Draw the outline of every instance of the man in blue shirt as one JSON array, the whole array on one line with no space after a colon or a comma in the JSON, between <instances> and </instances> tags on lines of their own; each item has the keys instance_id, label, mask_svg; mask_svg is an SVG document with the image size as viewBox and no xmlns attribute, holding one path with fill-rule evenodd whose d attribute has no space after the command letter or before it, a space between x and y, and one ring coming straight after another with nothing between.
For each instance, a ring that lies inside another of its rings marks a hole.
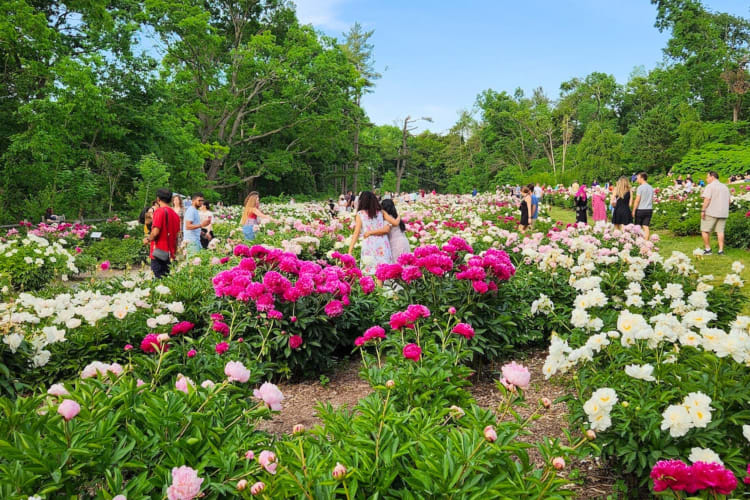
<instances>
[{"instance_id":1,"label":"man in blue shirt","mask_svg":"<svg viewBox=\"0 0 750 500\"><path fill-rule=\"evenodd\" d=\"M200 221L199 207L204 203L204 198L202 193L194 193L192 196L192 202L185 212L183 228L183 238L186 243L187 253L192 254L196 253L202 249L200 241L201 228L208 226L211 222L210 218L206 219L202 224Z\"/></svg>"},{"instance_id":2,"label":"man in blue shirt","mask_svg":"<svg viewBox=\"0 0 750 500\"><path fill-rule=\"evenodd\" d=\"M531 207L532 211L530 215L530 226L533 227L538 218L539 212L539 198L534 193L535 185L532 183L527 186L532 193L531 198Z\"/></svg>"}]
</instances>

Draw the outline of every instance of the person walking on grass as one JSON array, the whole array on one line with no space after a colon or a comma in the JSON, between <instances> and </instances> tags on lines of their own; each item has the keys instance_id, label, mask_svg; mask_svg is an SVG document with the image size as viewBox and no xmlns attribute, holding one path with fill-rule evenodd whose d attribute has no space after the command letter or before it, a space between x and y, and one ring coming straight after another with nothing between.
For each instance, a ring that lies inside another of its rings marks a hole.
<instances>
[{"instance_id":1,"label":"person walking on grass","mask_svg":"<svg viewBox=\"0 0 750 500\"><path fill-rule=\"evenodd\" d=\"M648 175L644 172L640 172L637 177L637 181L639 185L636 191L636 197L633 206L632 213L635 225L641 226L646 240L649 240L650 234L650 224L653 213L653 198L654 190L647 182Z\"/></svg>"},{"instance_id":2,"label":"person walking on grass","mask_svg":"<svg viewBox=\"0 0 750 500\"><path fill-rule=\"evenodd\" d=\"M710 255L712 252L710 244L710 236L711 232L716 232L718 241L718 255L724 255L724 242L726 221L729 214L730 194L727 186L721 183L717 172L711 170L707 175L707 185L703 192L703 203L701 211L701 223L700 227L704 246L704 255Z\"/></svg>"},{"instance_id":3,"label":"person walking on grass","mask_svg":"<svg viewBox=\"0 0 750 500\"><path fill-rule=\"evenodd\" d=\"M202 193L194 193L192 196L192 202L185 212L184 216L183 233L183 239L186 243L187 253L190 255L198 252L202 249L201 242L201 229L211 225L211 217L207 217L202 223L201 220L199 209L204 203L204 198Z\"/></svg>"},{"instance_id":4,"label":"person walking on grass","mask_svg":"<svg viewBox=\"0 0 750 500\"><path fill-rule=\"evenodd\" d=\"M587 213L588 207L586 185L584 184L578 188L574 198L576 217L576 224L580 223L587 224Z\"/></svg>"},{"instance_id":5,"label":"person walking on grass","mask_svg":"<svg viewBox=\"0 0 750 500\"><path fill-rule=\"evenodd\" d=\"M171 198L171 191L162 188L157 191L158 208L154 212L151 230L148 236L144 238L144 244L150 244L151 268L155 278L159 279L169 274L171 260L175 259L177 248L177 240L180 229L180 217L169 205Z\"/></svg>"},{"instance_id":6,"label":"person walking on grass","mask_svg":"<svg viewBox=\"0 0 750 500\"><path fill-rule=\"evenodd\" d=\"M391 264L392 256L389 239L385 230L386 220L393 225L397 225L396 220L384 213L376 196L371 191L363 191L359 197L357 211L355 218L355 226L348 250L348 255L353 255L354 246L362 236L361 259L360 268L364 274L374 275L378 264ZM383 284L378 281L379 286Z\"/></svg>"},{"instance_id":7,"label":"person walking on grass","mask_svg":"<svg viewBox=\"0 0 750 500\"><path fill-rule=\"evenodd\" d=\"M530 221L530 225L532 229L537 221L539 214L539 204L540 198L535 193L535 185L531 183L527 186L531 193L531 206Z\"/></svg>"},{"instance_id":8,"label":"person walking on grass","mask_svg":"<svg viewBox=\"0 0 750 500\"><path fill-rule=\"evenodd\" d=\"M616 229L621 230L624 225L628 225L632 223L632 216L630 208L630 184L625 176L621 176L618 180L614 190L613 191L610 202L614 207L612 222L615 226Z\"/></svg>"}]
</instances>

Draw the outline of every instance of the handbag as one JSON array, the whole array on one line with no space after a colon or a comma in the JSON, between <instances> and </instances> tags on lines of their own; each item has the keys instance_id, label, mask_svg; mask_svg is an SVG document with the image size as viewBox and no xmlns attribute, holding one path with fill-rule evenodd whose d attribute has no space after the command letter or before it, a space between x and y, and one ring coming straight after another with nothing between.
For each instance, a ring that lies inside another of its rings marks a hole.
<instances>
[{"instance_id":1,"label":"handbag","mask_svg":"<svg viewBox=\"0 0 750 500\"><path fill-rule=\"evenodd\" d=\"M152 255L154 259L164 262L170 262L170 252L155 247L152 252ZM170 238L168 218L169 218L169 211L167 214L167 238Z\"/></svg>"}]
</instances>

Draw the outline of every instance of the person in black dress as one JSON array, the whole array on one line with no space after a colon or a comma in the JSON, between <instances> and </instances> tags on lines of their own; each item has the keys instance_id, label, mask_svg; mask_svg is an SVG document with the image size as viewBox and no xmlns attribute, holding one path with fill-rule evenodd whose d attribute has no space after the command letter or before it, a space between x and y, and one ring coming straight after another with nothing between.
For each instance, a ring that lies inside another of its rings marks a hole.
<instances>
[{"instance_id":1,"label":"person in black dress","mask_svg":"<svg viewBox=\"0 0 750 500\"><path fill-rule=\"evenodd\" d=\"M524 186L521 191L521 202L520 207L521 213L520 226L521 232L525 232L529 225L529 220L532 209L531 194L531 190L526 186Z\"/></svg>"},{"instance_id":2,"label":"person in black dress","mask_svg":"<svg viewBox=\"0 0 750 500\"><path fill-rule=\"evenodd\" d=\"M587 201L586 186L585 184L580 186L576 194L574 199L575 203L576 219L576 223L582 223L587 224L587 212L588 206Z\"/></svg>"},{"instance_id":3,"label":"person in black dress","mask_svg":"<svg viewBox=\"0 0 750 500\"><path fill-rule=\"evenodd\" d=\"M626 177L620 177L613 192L611 203L614 204L614 214L613 212L612 222L617 229L622 229L622 225L628 225L632 223L632 215L630 207L631 198L630 185Z\"/></svg>"}]
</instances>

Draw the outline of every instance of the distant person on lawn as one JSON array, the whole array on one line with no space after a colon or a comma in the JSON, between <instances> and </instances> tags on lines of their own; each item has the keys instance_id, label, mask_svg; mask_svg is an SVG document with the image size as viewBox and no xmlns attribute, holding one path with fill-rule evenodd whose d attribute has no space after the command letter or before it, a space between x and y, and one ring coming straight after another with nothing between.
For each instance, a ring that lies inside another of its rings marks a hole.
<instances>
[{"instance_id":1,"label":"distant person on lawn","mask_svg":"<svg viewBox=\"0 0 750 500\"><path fill-rule=\"evenodd\" d=\"M636 190L636 197L633 206L632 213L635 225L641 226L645 237L648 240L650 236L650 224L653 213L653 198L654 190L647 182L648 175L644 172L640 172L637 177L637 182L640 184Z\"/></svg>"},{"instance_id":2,"label":"distant person on lawn","mask_svg":"<svg viewBox=\"0 0 750 500\"><path fill-rule=\"evenodd\" d=\"M202 249L201 240L201 229L211 225L211 218L207 217L202 223L201 220L199 209L204 203L204 198L202 193L193 193L191 205L185 210L183 232L183 238L186 243L187 251L188 255L196 253Z\"/></svg>"},{"instance_id":3,"label":"distant person on lawn","mask_svg":"<svg viewBox=\"0 0 750 500\"><path fill-rule=\"evenodd\" d=\"M728 188L718 180L718 172L712 171L708 173L706 181L707 185L703 192L703 203L701 213L701 231L704 244L704 255L710 255L712 252L710 244L710 233L716 231L718 242L718 255L724 255L724 248L725 226L729 214L730 194Z\"/></svg>"},{"instance_id":4,"label":"distant person on lawn","mask_svg":"<svg viewBox=\"0 0 750 500\"><path fill-rule=\"evenodd\" d=\"M527 186L531 193L531 203L530 226L533 228L538 218L539 212L539 202L540 198L535 194L535 185L531 183Z\"/></svg>"},{"instance_id":5,"label":"distant person on lawn","mask_svg":"<svg viewBox=\"0 0 750 500\"><path fill-rule=\"evenodd\" d=\"M154 212L150 234L144 239L144 243L150 245L151 268L155 278L159 279L169 274L171 260L175 258L177 249L177 240L180 229L180 216L169 206L172 194L170 190L162 188L157 191L158 208Z\"/></svg>"}]
</instances>

